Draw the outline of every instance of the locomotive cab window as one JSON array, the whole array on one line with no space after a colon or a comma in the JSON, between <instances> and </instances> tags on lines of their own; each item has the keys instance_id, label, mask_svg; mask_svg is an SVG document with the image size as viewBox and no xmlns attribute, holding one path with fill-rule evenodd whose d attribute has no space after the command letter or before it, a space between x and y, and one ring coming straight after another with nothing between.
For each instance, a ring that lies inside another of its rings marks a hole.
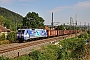
<instances>
[{"instance_id":1,"label":"locomotive cab window","mask_svg":"<svg viewBox=\"0 0 90 60\"><path fill-rule=\"evenodd\" d=\"M24 33L25 30L18 30L18 32L23 33Z\"/></svg>"}]
</instances>

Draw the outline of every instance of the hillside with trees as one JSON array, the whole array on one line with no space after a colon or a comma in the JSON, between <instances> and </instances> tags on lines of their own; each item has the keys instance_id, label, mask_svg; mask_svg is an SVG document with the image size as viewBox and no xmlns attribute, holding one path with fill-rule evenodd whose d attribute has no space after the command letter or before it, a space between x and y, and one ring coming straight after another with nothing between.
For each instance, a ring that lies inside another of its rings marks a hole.
<instances>
[{"instance_id":1,"label":"hillside with trees","mask_svg":"<svg viewBox=\"0 0 90 60\"><path fill-rule=\"evenodd\" d=\"M13 30L17 30L15 29L20 26L21 24L22 26L22 23L23 17L19 14L11 11L5 8L1 7L0 8L0 25L2 25L9 29Z\"/></svg>"},{"instance_id":2,"label":"hillside with trees","mask_svg":"<svg viewBox=\"0 0 90 60\"><path fill-rule=\"evenodd\" d=\"M5 8L0 7L0 16L2 16L9 20L12 20L10 21L15 22L15 20L19 22L21 22L23 18L20 14L13 12Z\"/></svg>"},{"instance_id":3,"label":"hillside with trees","mask_svg":"<svg viewBox=\"0 0 90 60\"><path fill-rule=\"evenodd\" d=\"M5 8L1 7L0 8L0 25L2 25L9 29L16 31L18 28L26 28L24 27L33 28L44 28L44 19L41 17L40 17L38 13L34 12L28 12L25 17L24 17L17 13L11 11Z\"/></svg>"}]
</instances>

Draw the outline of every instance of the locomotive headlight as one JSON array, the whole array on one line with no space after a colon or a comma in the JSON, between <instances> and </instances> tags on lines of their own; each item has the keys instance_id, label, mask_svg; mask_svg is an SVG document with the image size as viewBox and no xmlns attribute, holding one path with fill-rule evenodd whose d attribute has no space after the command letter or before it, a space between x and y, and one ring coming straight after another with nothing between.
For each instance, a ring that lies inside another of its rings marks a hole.
<instances>
[{"instance_id":1,"label":"locomotive headlight","mask_svg":"<svg viewBox=\"0 0 90 60\"><path fill-rule=\"evenodd\" d=\"M16 35L19 36L19 34Z\"/></svg>"},{"instance_id":2,"label":"locomotive headlight","mask_svg":"<svg viewBox=\"0 0 90 60\"><path fill-rule=\"evenodd\" d=\"M24 34L21 35L24 36Z\"/></svg>"},{"instance_id":3,"label":"locomotive headlight","mask_svg":"<svg viewBox=\"0 0 90 60\"><path fill-rule=\"evenodd\" d=\"M21 37L24 38L24 34L23 33Z\"/></svg>"}]
</instances>

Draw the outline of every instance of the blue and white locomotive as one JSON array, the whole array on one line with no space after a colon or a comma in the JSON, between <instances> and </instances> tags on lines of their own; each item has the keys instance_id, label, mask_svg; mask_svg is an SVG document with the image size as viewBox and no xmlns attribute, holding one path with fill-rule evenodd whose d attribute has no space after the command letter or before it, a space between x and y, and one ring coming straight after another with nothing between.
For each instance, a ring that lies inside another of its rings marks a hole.
<instances>
[{"instance_id":1,"label":"blue and white locomotive","mask_svg":"<svg viewBox=\"0 0 90 60\"><path fill-rule=\"evenodd\" d=\"M22 40L23 38L24 41L30 39L34 38L47 37L47 33L46 29L18 29L17 36L17 38Z\"/></svg>"}]
</instances>

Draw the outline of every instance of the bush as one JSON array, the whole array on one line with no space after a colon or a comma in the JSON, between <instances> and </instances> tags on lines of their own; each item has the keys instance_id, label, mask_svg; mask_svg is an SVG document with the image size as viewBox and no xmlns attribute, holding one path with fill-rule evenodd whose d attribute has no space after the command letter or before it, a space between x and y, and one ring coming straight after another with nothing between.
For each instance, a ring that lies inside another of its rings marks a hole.
<instances>
[{"instance_id":1,"label":"bush","mask_svg":"<svg viewBox=\"0 0 90 60\"><path fill-rule=\"evenodd\" d=\"M16 32L9 32L7 38L10 42L15 42L16 38Z\"/></svg>"},{"instance_id":2,"label":"bush","mask_svg":"<svg viewBox=\"0 0 90 60\"><path fill-rule=\"evenodd\" d=\"M89 34L87 33L86 33L79 35L78 38L89 38Z\"/></svg>"},{"instance_id":3,"label":"bush","mask_svg":"<svg viewBox=\"0 0 90 60\"><path fill-rule=\"evenodd\" d=\"M70 60L70 58L78 60L81 55L83 55L83 53L85 49L84 50L85 43L84 39L80 38L69 38L71 39L66 39L62 41L61 40L59 44L63 47L62 48L60 52L62 54L59 54L61 58L58 59L65 60Z\"/></svg>"},{"instance_id":4,"label":"bush","mask_svg":"<svg viewBox=\"0 0 90 60\"><path fill-rule=\"evenodd\" d=\"M58 55L57 51L58 53L59 47L54 45L49 45L47 46L43 46L41 52L40 50L36 50L29 54L30 57L34 60L57 60Z\"/></svg>"},{"instance_id":5,"label":"bush","mask_svg":"<svg viewBox=\"0 0 90 60\"><path fill-rule=\"evenodd\" d=\"M51 44L46 46L42 46L42 49L41 50L37 50L33 51L28 55L24 56L18 58L17 60L82 60L82 56L83 58L85 53L86 54L84 51L85 51L85 39L83 38L71 38L67 39L60 41L61 42L57 45L51 45ZM87 48L88 50L90 48L90 44Z\"/></svg>"},{"instance_id":6,"label":"bush","mask_svg":"<svg viewBox=\"0 0 90 60\"><path fill-rule=\"evenodd\" d=\"M4 41L0 41L0 45L5 44L9 44L10 43L9 40L2 40Z\"/></svg>"},{"instance_id":7,"label":"bush","mask_svg":"<svg viewBox=\"0 0 90 60\"><path fill-rule=\"evenodd\" d=\"M12 59L1 56L0 55L0 60L12 60Z\"/></svg>"},{"instance_id":8,"label":"bush","mask_svg":"<svg viewBox=\"0 0 90 60\"><path fill-rule=\"evenodd\" d=\"M6 38L5 39L5 34L4 33L0 36L0 40L5 40Z\"/></svg>"},{"instance_id":9,"label":"bush","mask_svg":"<svg viewBox=\"0 0 90 60\"><path fill-rule=\"evenodd\" d=\"M32 58L27 55L26 56L22 56L15 59L16 60L34 60Z\"/></svg>"},{"instance_id":10,"label":"bush","mask_svg":"<svg viewBox=\"0 0 90 60\"><path fill-rule=\"evenodd\" d=\"M88 30L87 33L90 34L90 30Z\"/></svg>"}]
</instances>

